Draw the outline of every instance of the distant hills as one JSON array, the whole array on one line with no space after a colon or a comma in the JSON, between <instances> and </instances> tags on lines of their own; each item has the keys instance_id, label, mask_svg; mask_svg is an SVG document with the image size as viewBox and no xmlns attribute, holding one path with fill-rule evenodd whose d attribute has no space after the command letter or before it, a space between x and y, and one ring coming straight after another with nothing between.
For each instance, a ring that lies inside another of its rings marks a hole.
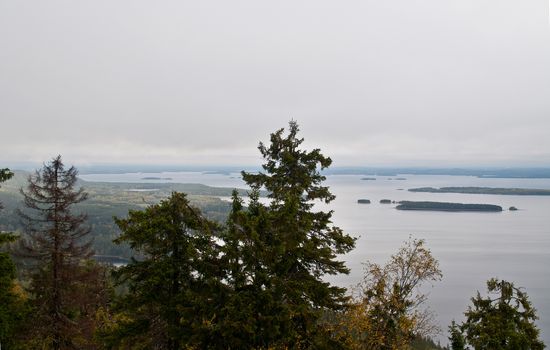
<instances>
[{"instance_id":1,"label":"distant hills","mask_svg":"<svg viewBox=\"0 0 550 350\"><path fill-rule=\"evenodd\" d=\"M376 167L335 167L324 173L328 175L333 174L346 175L344 174L371 176L385 176L410 175L440 175L463 176L471 176L483 178L550 178L550 168L472 168L435 168L413 167L394 167L390 168Z\"/></svg>"},{"instance_id":2,"label":"distant hills","mask_svg":"<svg viewBox=\"0 0 550 350\"><path fill-rule=\"evenodd\" d=\"M323 172L326 175L353 175L394 177L398 175L440 175L463 176L471 176L483 178L550 178L550 168L442 168L410 167L333 167ZM260 167L252 166L181 166L139 165L125 165L115 166L111 165L109 166L93 166L79 167L80 173L84 174L99 173L123 173L142 172L146 173L169 172L177 172L186 171L211 173L228 175L232 173L240 173L241 169L250 172L262 171Z\"/></svg>"},{"instance_id":3,"label":"distant hills","mask_svg":"<svg viewBox=\"0 0 550 350\"><path fill-rule=\"evenodd\" d=\"M550 178L550 167L467 167L440 168L408 166L404 167L395 166L389 167L347 166L334 166L322 173L327 175L338 174L372 176L395 176L399 174L422 175L438 175L471 176L486 178ZM251 172L260 171L261 167L257 165L206 165L134 164L96 164L92 165L86 164L75 164L81 174L95 174L102 173L107 174L134 173L138 172L147 173L174 172L202 172L223 174L239 173L242 169ZM1 165L14 169L33 170L42 166L38 163L23 163L9 164L5 162Z\"/></svg>"},{"instance_id":4,"label":"distant hills","mask_svg":"<svg viewBox=\"0 0 550 350\"><path fill-rule=\"evenodd\" d=\"M475 194L509 195L520 195L543 196L550 196L550 190L546 189L537 189L515 188L501 188L479 187L444 187L440 188L426 187L420 188L414 188L407 190L413 192L443 193L452 193Z\"/></svg>"}]
</instances>

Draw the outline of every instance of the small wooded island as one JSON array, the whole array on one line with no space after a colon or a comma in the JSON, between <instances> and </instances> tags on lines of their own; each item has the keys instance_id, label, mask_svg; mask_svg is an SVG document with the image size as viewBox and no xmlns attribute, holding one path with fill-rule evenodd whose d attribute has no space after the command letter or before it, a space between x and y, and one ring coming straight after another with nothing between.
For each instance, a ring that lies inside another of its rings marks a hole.
<instances>
[{"instance_id":1,"label":"small wooded island","mask_svg":"<svg viewBox=\"0 0 550 350\"><path fill-rule=\"evenodd\" d=\"M550 195L550 190L546 189L537 189L515 188L501 188L479 187L444 187L440 188L427 187L415 188L409 189L409 191L414 192L445 193L452 193L475 194L483 194L506 195L530 195L543 196Z\"/></svg>"},{"instance_id":2,"label":"small wooded island","mask_svg":"<svg viewBox=\"0 0 550 350\"><path fill-rule=\"evenodd\" d=\"M459 203L441 202L419 201L401 201L399 205L395 209L402 210L416 210L439 211L467 212L501 212L502 208L501 206L486 204L467 204Z\"/></svg>"},{"instance_id":3,"label":"small wooded island","mask_svg":"<svg viewBox=\"0 0 550 350\"><path fill-rule=\"evenodd\" d=\"M359 199L358 198L357 203L362 204L369 204L372 202L368 199Z\"/></svg>"}]
</instances>

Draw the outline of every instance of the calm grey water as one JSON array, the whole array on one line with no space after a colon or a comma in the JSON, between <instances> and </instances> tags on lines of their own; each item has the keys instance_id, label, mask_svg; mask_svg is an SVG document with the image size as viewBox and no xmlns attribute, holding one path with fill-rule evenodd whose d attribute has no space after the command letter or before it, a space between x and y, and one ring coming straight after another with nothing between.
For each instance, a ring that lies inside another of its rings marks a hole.
<instances>
[{"instance_id":1,"label":"calm grey water","mask_svg":"<svg viewBox=\"0 0 550 350\"><path fill-rule=\"evenodd\" d=\"M347 287L357 284L362 278L362 263L368 260L383 264L410 236L425 239L434 256L439 260L444 277L431 288L428 305L437 313L437 320L443 330L439 338L442 342L446 342L447 328L452 319L459 321L477 290L485 291L485 280L495 277L512 281L526 290L538 312L540 319L538 323L545 343L550 344L550 196L513 196L423 193L408 193L407 189L416 187L471 186L535 188L550 189L550 179L485 179L457 176L424 176L402 175L407 180L397 180L393 177L379 177L374 181L360 180L364 176L346 175L328 176L326 183L337 197L328 207L334 211L333 222L352 235L359 237L355 250L342 257L351 269L350 275L329 277L332 282ZM100 181L146 182L140 179L149 176L173 178L167 182L200 183L213 186L234 187L245 187L237 174L227 175L184 172L174 173L93 174L80 176L85 180ZM395 210L393 205L378 204L380 199L403 200L425 200L502 205L503 209L514 205L521 210L515 212L505 211L498 213L463 213ZM356 203L359 198L369 198L373 204L363 205Z\"/></svg>"}]
</instances>

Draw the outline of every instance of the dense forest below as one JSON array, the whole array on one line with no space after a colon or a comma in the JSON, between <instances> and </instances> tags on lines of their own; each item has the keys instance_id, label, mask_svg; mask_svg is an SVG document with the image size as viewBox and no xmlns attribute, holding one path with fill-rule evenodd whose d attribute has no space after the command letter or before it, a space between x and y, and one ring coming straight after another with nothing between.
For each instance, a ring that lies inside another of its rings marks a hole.
<instances>
[{"instance_id":1,"label":"dense forest below","mask_svg":"<svg viewBox=\"0 0 550 350\"><path fill-rule=\"evenodd\" d=\"M88 182L79 179L78 184L90 195L87 200L75 206L75 210L86 213L92 230L93 247L97 255L119 256L125 258L130 258L133 253L127 245L114 245L111 241L118 236L119 231L112 217L125 217L129 210L141 210L149 205L156 204L169 197L172 192L179 192L186 193L192 204L198 207L206 217L218 222L225 222L230 209L230 203L219 198L222 197L230 197L233 189L227 188L212 187L200 184L155 183ZM25 171L14 171L14 177L0 187L0 201L5 208L0 212L0 231L19 231L23 229L21 221L17 213L17 209L23 209L23 198L19 191L27 185L27 179L30 173ZM239 190L240 195L246 195L246 190Z\"/></svg>"}]
</instances>

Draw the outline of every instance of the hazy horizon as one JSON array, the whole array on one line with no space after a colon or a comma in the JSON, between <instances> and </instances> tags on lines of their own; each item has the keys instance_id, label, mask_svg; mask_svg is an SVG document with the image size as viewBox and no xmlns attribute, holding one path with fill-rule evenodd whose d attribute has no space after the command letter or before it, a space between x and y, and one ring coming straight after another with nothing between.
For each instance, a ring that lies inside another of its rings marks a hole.
<instances>
[{"instance_id":1,"label":"hazy horizon","mask_svg":"<svg viewBox=\"0 0 550 350\"><path fill-rule=\"evenodd\" d=\"M537 171L546 177L550 177L550 166L498 165L476 165L442 166L437 164L429 165L400 164L378 165L337 165L333 164L323 172L327 174L358 174L371 175L378 171L383 176L390 173L403 174L419 172L425 174L434 171L438 174L454 174L465 175L469 173L476 174L482 174L483 170L492 171L518 171L522 174L532 174L529 177ZM73 162L63 159L66 166L75 166L80 174L105 173L132 173L136 172L151 173L176 172L234 172L260 170L264 160L260 159L256 164L196 164L168 163L164 164L144 163L122 163L118 162L102 163ZM35 171L52 159L47 159L42 162L0 162L0 167L6 167L14 171Z\"/></svg>"}]
</instances>

